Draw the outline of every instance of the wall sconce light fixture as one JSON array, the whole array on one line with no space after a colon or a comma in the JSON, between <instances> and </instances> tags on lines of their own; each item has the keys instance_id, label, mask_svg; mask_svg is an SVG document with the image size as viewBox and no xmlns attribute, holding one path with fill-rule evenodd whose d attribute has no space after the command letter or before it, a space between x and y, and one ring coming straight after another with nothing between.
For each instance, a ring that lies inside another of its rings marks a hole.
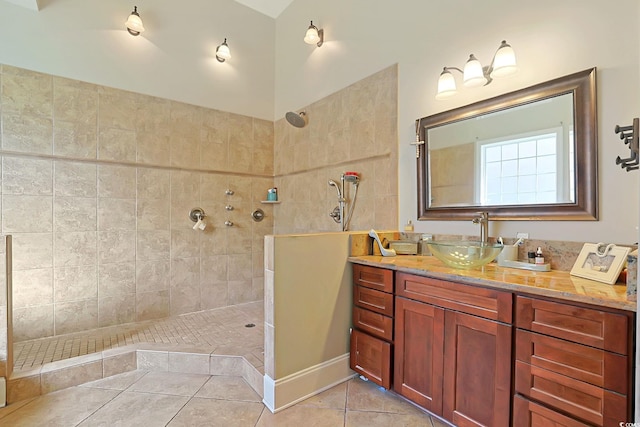
<instances>
[{"instance_id":1,"label":"wall sconce light fixture","mask_svg":"<svg viewBox=\"0 0 640 427\"><path fill-rule=\"evenodd\" d=\"M518 71L514 50L504 39L493 57L490 65L483 67L477 58L472 53L465 65L463 70L456 67L444 67L442 72L438 80L438 90L436 95L436 99L444 99L454 95L457 93L456 83L451 70L455 70L463 74L463 85L466 87L474 87L485 86L491 83L494 78L498 78L510 75Z\"/></svg>"},{"instance_id":2,"label":"wall sconce light fixture","mask_svg":"<svg viewBox=\"0 0 640 427\"><path fill-rule=\"evenodd\" d=\"M318 29L313 23L313 21L311 21L304 38L304 42L308 44L315 44L319 47L322 46L324 39L324 33L323 29Z\"/></svg>"},{"instance_id":3,"label":"wall sconce light fixture","mask_svg":"<svg viewBox=\"0 0 640 427\"><path fill-rule=\"evenodd\" d=\"M216 50L216 58L220 63L225 62L225 60L230 59L231 55L229 47L227 43L227 39L225 38L222 44L217 47Z\"/></svg>"},{"instance_id":4,"label":"wall sconce light fixture","mask_svg":"<svg viewBox=\"0 0 640 427\"><path fill-rule=\"evenodd\" d=\"M128 32L133 36L137 36L141 34L141 33L145 31L141 18L137 10L137 6L134 6L134 10L129 16L125 24Z\"/></svg>"}]
</instances>

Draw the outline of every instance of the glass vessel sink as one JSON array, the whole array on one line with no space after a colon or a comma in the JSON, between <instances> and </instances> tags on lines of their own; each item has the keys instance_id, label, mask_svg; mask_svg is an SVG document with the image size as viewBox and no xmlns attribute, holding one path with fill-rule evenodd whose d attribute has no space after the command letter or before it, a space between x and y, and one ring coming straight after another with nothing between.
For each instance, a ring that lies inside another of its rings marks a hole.
<instances>
[{"instance_id":1,"label":"glass vessel sink","mask_svg":"<svg viewBox=\"0 0 640 427\"><path fill-rule=\"evenodd\" d=\"M427 242L432 254L448 266L460 269L470 269L482 267L496 258L500 253L504 246L498 243L484 243L476 241L433 241Z\"/></svg>"}]
</instances>

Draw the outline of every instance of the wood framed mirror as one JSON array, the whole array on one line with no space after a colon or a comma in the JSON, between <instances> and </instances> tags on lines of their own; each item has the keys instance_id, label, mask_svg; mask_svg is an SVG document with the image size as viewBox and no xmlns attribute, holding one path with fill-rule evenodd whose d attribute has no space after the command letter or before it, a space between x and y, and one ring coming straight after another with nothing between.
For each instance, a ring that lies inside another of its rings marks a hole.
<instances>
[{"instance_id":1,"label":"wood framed mirror","mask_svg":"<svg viewBox=\"0 0 640 427\"><path fill-rule=\"evenodd\" d=\"M598 220L598 210L596 68L592 68L516 91L416 120L420 140L424 142L417 160L418 220L467 220L480 211L488 211L492 220Z\"/></svg>"}]
</instances>

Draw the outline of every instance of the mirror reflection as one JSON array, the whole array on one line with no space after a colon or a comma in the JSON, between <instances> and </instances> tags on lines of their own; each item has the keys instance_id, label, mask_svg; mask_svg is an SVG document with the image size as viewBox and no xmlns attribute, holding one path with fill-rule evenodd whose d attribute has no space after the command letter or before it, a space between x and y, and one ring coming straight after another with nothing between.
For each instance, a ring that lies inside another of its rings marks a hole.
<instances>
[{"instance_id":1,"label":"mirror reflection","mask_svg":"<svg viewBox=\"0 0 640 427\"><path fill-rule=\"evenodd\" d=\"M550 203L570 203L575 202L573 132L573 94L566 94L541 101L433 127L427 130L429 171L429 207L512 205Z\"/></svg>"},{"instance_id":2,"label":"mirror reflection","mask_svg":"<svg viewBox=\"0 0 640 427\"><path fill-rule=\"evenodd\" d=\"M473 104L418 119L419 138L426 142L418 157L418 219L467 219L480 209L489 212L494 219L591 220L597 220L597 157L596 70L593 68Z\"/></svg>"}]
</instances>

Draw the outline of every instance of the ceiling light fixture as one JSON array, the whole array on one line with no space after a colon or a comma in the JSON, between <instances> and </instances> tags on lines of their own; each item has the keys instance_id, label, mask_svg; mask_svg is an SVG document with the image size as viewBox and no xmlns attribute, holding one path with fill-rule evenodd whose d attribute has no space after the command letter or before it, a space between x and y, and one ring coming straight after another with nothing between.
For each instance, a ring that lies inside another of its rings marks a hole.
<instances>
[{"instance_id":1,"label":"ceiling light fixture","mask_svg":"<svg viewBox=\"0 0 640 427\"><path fill-rule=\"evenodd\" d=\"M322 46L324 39L324 33L323 29L318 29L313 23L313 21L311 21L304 38L304 42L312 45L314 44L319 47Z\"/></svg>"},{"instance_id":2,"label":"ceiling light fixture","mask_svg":"<svg viewBox=\"0 0 640 427\"><path fill-rule=\"evenodd\" d=\"M133 36L137 36L141 34L141 33L145 31L141 18L137 10L137 6L134 6L134 10L129 16L125 24L128 32Z\"/></svg>"},{"instance_id":3,"label":"ceiling light fixture","mask_svg":"<svg viewBox=\"0 0 640 427\"><path fill-rule=\"evenodd\" d=\"M226 61L226 60L231 58L231 55L229 47L227 43L227 39L225 38L222 44L217 47L216 50L216 59L221 63Z\"/></svg>"},{"instance_id":4,"label":"ceiling light fixture","mask_svg":"<svg viewBox=\"0 0 640 427\"><path fill-rule=\"evenodd\" d=\"M487 67L483 67L477 58L472 53L465 65L463 70L456 67L444 67L442 72L438 80L438 87L436 99L444 99L457 94L456 82L451 70L455 70L463 74L463 85L466 87L474 87L485 86L491 83L494 78L498 78L510 75L518 71L516 63L515 54L513 49L504 39L495 53L490 65Z\"/></svg>"}]
</instances>

